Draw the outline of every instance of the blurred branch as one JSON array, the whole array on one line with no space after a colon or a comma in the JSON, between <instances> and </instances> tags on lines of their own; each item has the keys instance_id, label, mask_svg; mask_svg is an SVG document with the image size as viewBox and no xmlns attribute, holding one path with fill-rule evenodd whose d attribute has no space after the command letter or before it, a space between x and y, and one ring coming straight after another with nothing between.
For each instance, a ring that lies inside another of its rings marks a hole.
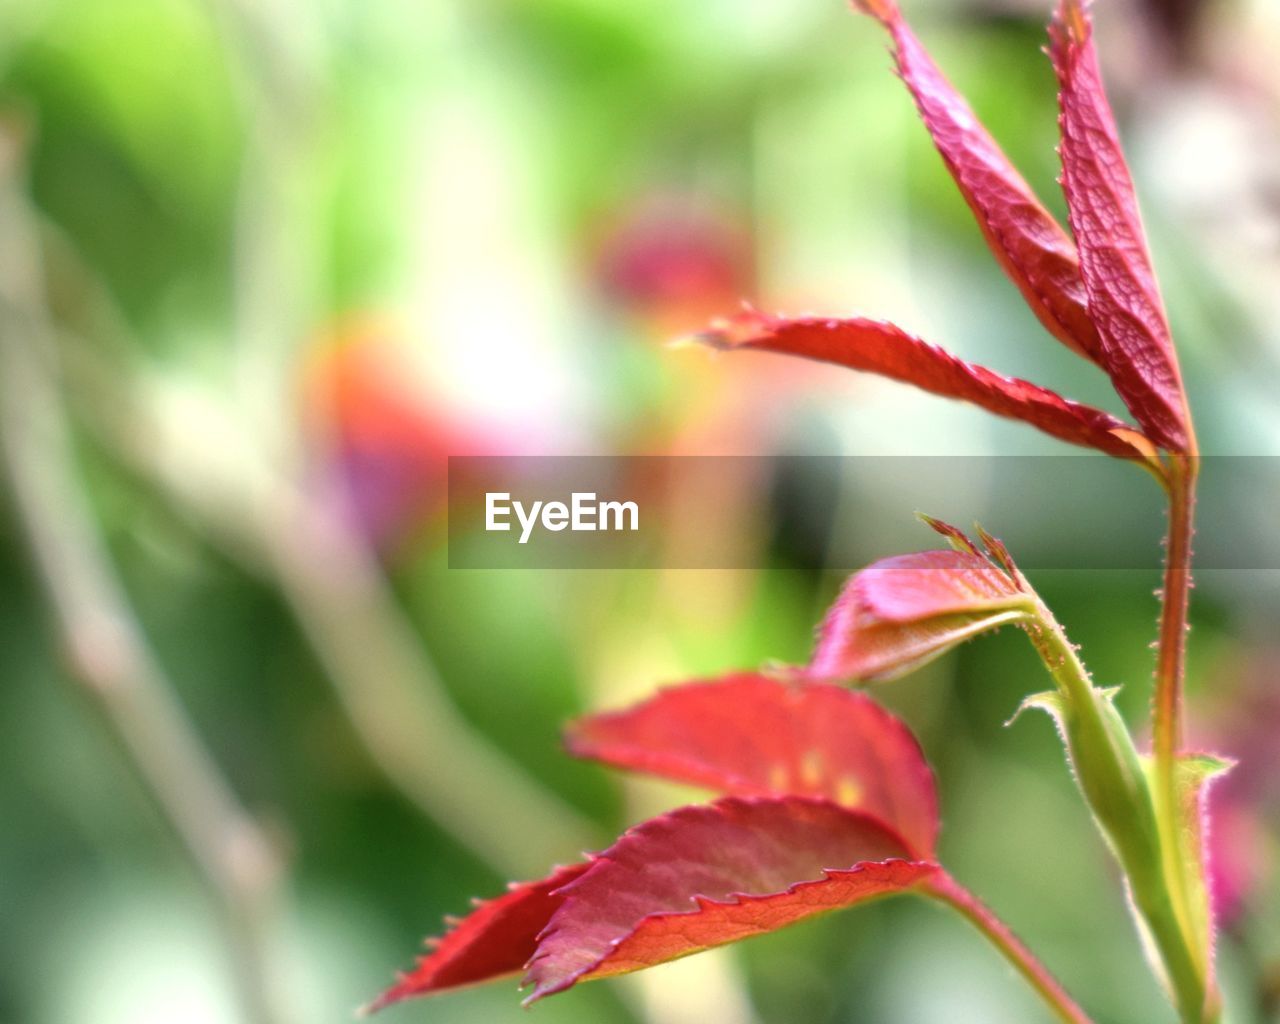
<instances>
[{"instance_id":1,"label":"blurred branch","mask_svg":"<svg viewBox=\"0 0 1280 1024\"><path fill-rule=\"evenodd\" d=\"M296 451L291 425L279 415L290 396L297 347L313 328L319 307L317 283L324 279L317 256L324 251L314 215L324 176L316 172L325 159L318 145L324 112L318 63L324 46L317 20L301 16L298 0L203 0L197 6L204 7L223 35L228 67L234 74L247 128L237 190L232 237L232 337L241 417L250 416L256 441L276 459L287 462Z\"/></svg>"},{"instance_id":2,"label":"blurred branch","mask_svg":"<svg viewBox=\"0 0 1280 1024\"><path fill-rule=\"evenodd\" d=\"M307 328L311 312L304 271L319 247L307 244L297 189L300 173L309 169L322 111L313 61L319 43L298 34L310 22L292 16L290 3L206 0L227 36L229 57L242 68L241 88L251 124L236 222L235 331L239 402L232 402L108 363L90 344L69 345L63 352L82 412L113 450L213 538L278 588L333 684L353 730L387 778L425 813L501 874L518 877L545 870L546 864L594 844L596 828L496 748L459 713L414 627L389 590L381 565L366 541L305 485L289 394L295 347Z\"/></svg>"},{"instance_id":3,"label":"blurred branch","mask_svg":"<svg viewBox=\"0 0 1280 1024\"><path fill-rule=\"evenodd\" d=\"M290 1020L280 997L275 942L283 865L276 849L229 788L173 695L171 685L148 646L115 573L77 479L73 449L57 386L48 365L50 334L42 308L42 282L35 262L40 247L24 226L20 199L11 185L5 154L0 154L0 219L6 243L0 258L0 409L4 459L11 480L16 512L59 626L73 677L95 701L218 902L223 917L245 1019L260 1024Z\"/></svg>"},{"instance_id":4,"label":"blurred branch","mask_svg":"<svg viewBox=\"0 0 1280 1024\"><path fill-rule=\"evenodd\" d=\"M479 734L458 712L414 629L391 594L372 550L324 504L256 460L249 444L235 442L235 424L215 404L190 397L166 412L162 402L128 394L118 385L104 392L101 382L84 388L85 399L94 399L90 411L114 448L136 469L158 485L185 512L236 552L254 551L256 566L277 584L329 676L359 738L386 776L428 816L437 821L499 872L519 878L591 845L596 829L536 782Z\"/></svg>"},{"instance_id":5,"label":"blurred branch","mask_svg":"<svg viewBox=\"0 0 1280 1024\"><path fill-rule=\"evenodd\" d=\"M459 713L414 628L388 588L383 572L369 545L324 502L269 464L220 397L108 363L99 346L63 334L61 352L78 412L115 455L159 490L181 514L246 568L278 588L326 672L359 740L390 782L426 814L499 873L518 878L543 871L547 864L596 845L597 829L498 750Z\"/></svg>"},{"instance_id":6,"label":"blurred branch","mask_svg":"<svg viewBox=\"0 0 1280 1024\"><path fill-rule=\"evenodd\" d=\"M498 871L520 878L593 845L595 829L479 735L457 712L425 650L386 588L381 572L366 545L329 515L297 507L295 513L268 517L261 522L283 588L338 687L339 695L370 750L386 772L421 808L479 853Z\"/></svg>"}]
</instances>

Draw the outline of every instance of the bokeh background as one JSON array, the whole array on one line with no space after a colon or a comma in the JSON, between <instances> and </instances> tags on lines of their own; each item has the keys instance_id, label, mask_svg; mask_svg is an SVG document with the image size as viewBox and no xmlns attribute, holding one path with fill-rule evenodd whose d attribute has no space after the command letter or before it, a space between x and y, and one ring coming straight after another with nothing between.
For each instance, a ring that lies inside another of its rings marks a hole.
<instances>
[{"instance_id":1,"label":"bokeh background","mask_svg":"<svg viewBox=\"0 0 1280 1024\"><path fill-rule=\"evenodd\" d=\"M912 509L851 510L838 491L789 471L729 473L673 497L673 553L712 533L739 546L754 572L450 572L444 542L444 457L449 454L1056 454L1062 449L1023 427L840 371L666 346L746 298L772 309L878 312L966 356L1115 409L1102 378L1045 335L998 272L892 74L880 31L833 0L3 0L0 18L0 400L6 469L0 511L0 1020L9 1024L302 1024L347 1020L466 901L602 844L622 826L691 795L568 761L557 742L565 717L641 696L661 683L806 656L813 625L840 583L829 558L888 555L878 524ZM1098 5L1105 62L1135 168L1206 452L1273 457L1280 440L1280 22L1273 0L1109 0ZM1171 1020L1142 961L1106 854L1086 818L1046 721L1002 725L1023 695L1043 685L1028 645L1005 636L979 641L882 693L915 727L943 782L945 856L1106 1023ZM551 1023L1030 1022L1043 1011L959 919L898 899L557 998L532 1012ZM1202 572L1196 594L1190 696L1196 740L1245 760L1216 798L1222 968L1233 1022L1280 1020L1280 916L1274 868L1280 833L1277 542L1261 530L1256 572ZM1055 210L1053 79L1040 51L1048 0L919 0L908 5L917 29ZM1123 710L1140 722L1151 674L1155 573L1057 570L1032 574L1101 679L1124 684ZM387 1023L523 1021L512 984L389 1009ZM1154 552L1162 524L1156 501L1114 508L1110 530ZM1241 498L1258 521L1274 523L1277 494Z\"/></svg>"}]
</instances>

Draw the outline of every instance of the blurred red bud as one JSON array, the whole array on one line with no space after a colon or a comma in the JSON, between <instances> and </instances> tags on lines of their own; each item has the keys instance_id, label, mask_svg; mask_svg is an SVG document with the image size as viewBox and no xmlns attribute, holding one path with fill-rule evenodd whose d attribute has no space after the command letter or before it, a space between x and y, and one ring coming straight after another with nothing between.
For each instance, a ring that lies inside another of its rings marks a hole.
<instances>
[{"instance_id":1,"label":"blurred red bud","mask_svg":"<svg viewBox=\"0 0 1280 1024\"><path fill-rule=\"evenodd\" d=\"M666 337L685 334L701 328L710 317L736 307L755 288L751 237L741 222L701 201L687 197L649 198L615 219L595 248L594 272L602 290L617 306L647 322L656 334Z\"/></svg>"}]
</instances>

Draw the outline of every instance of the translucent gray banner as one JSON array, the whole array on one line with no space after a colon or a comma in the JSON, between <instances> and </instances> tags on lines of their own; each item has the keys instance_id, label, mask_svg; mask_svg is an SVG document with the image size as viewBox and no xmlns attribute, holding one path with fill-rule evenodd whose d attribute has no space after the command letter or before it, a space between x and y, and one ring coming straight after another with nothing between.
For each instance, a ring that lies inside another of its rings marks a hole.
<instances>
[{"instance_id":1,"label":"translucent gray banner","mask_svg":"<svg viewBox=\"0 0 1280 1024\"><path fill-rule=\"evenodd\" d=\"M449 567L456 569L749 569L781 565L851 570L884 555L941 546L941 540L912 515L919 510L969 530L975 521L1004 540L1024 569L1152 569L1160 566L1165 497L1158 482L1138 465L1086 454L1057 456L960 457L888 456L663 457L659 456L451 457L449 461ZM1202 457L1195 566L1215 570L1280 570L1280 459L1268 457Z\"/></svg>"}]
</instances>

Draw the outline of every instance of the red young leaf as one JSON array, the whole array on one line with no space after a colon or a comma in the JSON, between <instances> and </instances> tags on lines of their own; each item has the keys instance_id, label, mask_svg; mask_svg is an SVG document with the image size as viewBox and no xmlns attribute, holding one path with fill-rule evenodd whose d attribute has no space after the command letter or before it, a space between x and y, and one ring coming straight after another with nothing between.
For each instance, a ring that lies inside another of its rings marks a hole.
<instances>
[{"instance_id":1,"label":"red young leaf","mask_svg":"<svg viewBox=\"0 0 1280 1024\"><path fill-rule=\"evenodd\" d=\"M1146 242L1132 181L1124 158L1111 108L1104 92L1089 16L1081 0L1060 0L1050 31L1050 54L1059 82L1062 178L1092 317L1099 332L1103 362L1118 393L1149 438L1176 452L1188 452L1192 444L1189 417L1177 359Z\"/></svg>"},{"instance_id":2,"label":"red young leaf","mask_svg":"<svg viewBox=\"0 0 1280 1024\"><path fill-rule=\"evenodd\" d=\"M1010 553L1004 543L984 530L981 526L977 524L976 531L986 551L988 558L1002 569L1011 578L1023 585L1024 581L1019 572Z\"/></svg>"},{"instance_id":3,"label":"red young leaf","mask_svg":"<svg viewBox=\"0 0 1280 1024\"><path fill-rule=\"evenodd\" d=\"M857 5L882 23L891 33L897 67L942 158L973 213L993 254L1043 325L1062 342L1092 361L1100 361L1099 338L1090 316L1075 245L1051 213L1046 210L959 93L950 84L904 20L895 0L857 0Z\"/></svg>"},{"instance_id":4,"label":"red young leaf","mask_svg":"<svg viewBox=\"0 0 1280 1024\"><path fill-rule=\"evenodd\" d=\"M939 872L936 863L912 860L900 837L873 818L822 799L792 796L776 798L725 798L710 805L686 807L632 828L609 849L582 864L559 869L543 881L514 885L506 895L482 903L442 939L428 941L433 950L367 1009L370 1013L399 1001L507 976L527 965L526 983L536 985L529 1002L563 990L580 981L633 971L715 946L777 929L815 915L912 888Z\"/></svg>"},{"instance_id":5,"label":"red young leaf","mask_svg":"<svg viewBox=\"0 0 1280 1024\"><path fill-rule=\"evenodd\" d=\"M689 683L668 689L628 710L585 717L570 727L566 741L573 754L737 795L797 795L821 797L876 818L901 836L913 857L932 859L938 827L937 798L933 775L908 727L865 694L831 685L780 680L745 672L714 681Z\"/></svg>"},{"instance_id":6,"label":"red young leaf","mask_svg":"<svg viewBox=\"0 0 1280 1024\"><path fill-rule=\"evenodd\" d=\"M965 551L947 550L899 556L880 561L852 576L821 626L817 646L807 671L813 678L876 680L893 678L926 663L965 639L1007 623L1030 619L1030 597L1013 577L985 557Z\"/></svg>"},{"instance_id":7,"label":"red young leaf","mask_svg":"<svg viewBox=\"0 0 1280 1024\"><path fill-rule=\"evenodd\" d=\"M528 1002L562 991L578 982L638 970L715 946L775 930L818 914L909 889L936 873L937 865L909 860L900 840L873 819L823 800L800 797L766 798L727 797L710 805L685 807L635 827L596 860L589 871L562 889L563 903L553 915L530 962L526 982L535 986Z\"/></svg>"},{"instance_id":8,"label":"red young leaf","mask_svg":"<svg viewBox=\"0 0 1280 1024\"><path fill-rule=\"evenodd\" d=\"M958 528L942 520L924 513L916 512L917 518L947 540L954 550L961 551L980 556L981 552L968 536Z\"/></svg>"},{"instance_id":9,"label":"red young leaf","mask_svg":"<svg viewBox=\"0 0 1280 1024\"><path fill-rule=\"evenodd\" d=\"M896 556L878 561L857 574L854 583L861 609L877 620L901 623L957 612L983 612L1025 603L1027 596L1010 576L985 558L953 550L940 550Z\"/></svg>"},{"instance_id":10,"label":"red young leaf","mask_svg":"<svg viewBox=\"0 0 1280 1024\"><path fill-rule=\"evenodd\" d=\"M724 349L752 349L795 355L882 375L946 397L966 400L996 414L1028 422L1054 437L1121 457L1144 458L1146 453L1133 441L1134 429L1104 411L1067 400L1047 389L963 361L889 323L861 317L841 319L811 317L790 319L774 317L752 311L716 324L700 338L711 346Z\"/></svg>"},{"instance_id":11,"label":"red young leaf","mask_svg":"<svg viewBox=\"0 0 1280 1024\"><path fill-rule=\"evenodd\" d=\"M363 1011L371 1013L407 998L421 996L513 975L521 971L535 951L539 934L564 900L557 891L589 869L590 861L558 869L544 880L512 885L506 894L488 901L478 902L475 909L442 938L426 941L431 951L421 958L413 971L402 974L396 983Z\"/></svg>"}]
</instances>

